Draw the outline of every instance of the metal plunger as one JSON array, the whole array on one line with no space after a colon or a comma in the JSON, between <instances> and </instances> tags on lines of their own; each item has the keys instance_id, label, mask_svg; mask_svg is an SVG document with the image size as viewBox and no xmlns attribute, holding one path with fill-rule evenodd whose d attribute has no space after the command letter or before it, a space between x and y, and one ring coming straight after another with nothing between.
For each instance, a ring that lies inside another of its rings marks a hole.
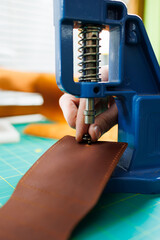
<instances>
[{"instance_id":1,"label":"metal plunger","mask_svg":"<svg viewBox=\"0 0 160 240\"><path fill-rule=\"evenodd\" d=\"M99 57L100 53L99 52L99 47L100 47L99 43L100 37L99 39L99 34L102 28L100 26L84 25L78 30L80 30L79 37L81 38L79 42L80 46L79 51L81 54L78 58L82 61L78 64L82 68L78 71L83 74L80 76L79 81L84 82L82 81L93 82L98 82L102 80L99 77L99 61L100 63ZM86 124L90 124L94 123L95 116L96 112L94 109L94 98L87 98L86 101L86 108L84 112L85 118L85 122Z\"/></svg>"}]
</instances>

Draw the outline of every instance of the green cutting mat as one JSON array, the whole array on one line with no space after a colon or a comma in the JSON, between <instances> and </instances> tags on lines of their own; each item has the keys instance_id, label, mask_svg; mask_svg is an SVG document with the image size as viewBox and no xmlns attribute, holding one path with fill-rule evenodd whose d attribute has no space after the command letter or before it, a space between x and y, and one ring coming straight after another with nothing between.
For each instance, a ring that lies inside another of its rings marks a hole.
<instances>
[{"instance_id":1,"label":"green cutting mat","mask_svg":"<svg viewBox=\"0 0 160 240\"><path fill-rule=\"evenodd\" d=\"M75 230L70 240L130 240L128 239L137 240L141 239L150 240L160 240L160 195L151 195L129 194L103 194L103 195L97 205L79 225ZM25 125L19 125L15 127L21 134L21 142L14 144L6 144L0 145L0 206L4 205L11 195L17 183L23 175L31 166L56 140L32 137L22 134L22 131Z\"/></svg>"}]
</instances>

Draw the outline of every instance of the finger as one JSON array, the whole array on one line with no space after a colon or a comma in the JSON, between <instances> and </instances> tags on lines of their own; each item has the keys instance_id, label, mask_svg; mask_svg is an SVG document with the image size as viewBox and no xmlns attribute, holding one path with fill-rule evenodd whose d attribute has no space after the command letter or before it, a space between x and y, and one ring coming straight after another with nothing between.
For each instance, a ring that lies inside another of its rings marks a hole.
<instances>
[{"instance_id":1,"label":"finger","mask_svg":"<svg viewBox=\"0 0 160 240\"><path fill-rule=\"evenodd\" d=\"M86 103L86 99L81 99L80 102L77 115L76 126L76 139L78 142L82 141L83 135L88 132L88 129L89 125L87 124L85 124L84 119L84 111Z\"/></svg>"},{"instance_id":2,"label":"finger","mask_svg":"<svg viewBox=\"0 0 160 240\"><path fill-rule=\"evenodd\" d=\"M98 139L102 134L106 132L116 124L118 120L118 110L115 102L109 109L99 115L95 118L95 123L90 125L88 131L90 135L93 142L98 140Z\"/></svg>"},{"instance_id":3,"label":"finger","mask_svg":"<svg viewBox=\"0 0 160 240\"><path fill-rule=\"evenodd\" d=\"M64 116L66 120L70 127L75 128L76 126L76 121L78 109L79 101L79 99L74 97L74 96L64 93L66 94L63 94L61 98L59 100L59 104L62 110Z\"/></svg>"}]
</instances>

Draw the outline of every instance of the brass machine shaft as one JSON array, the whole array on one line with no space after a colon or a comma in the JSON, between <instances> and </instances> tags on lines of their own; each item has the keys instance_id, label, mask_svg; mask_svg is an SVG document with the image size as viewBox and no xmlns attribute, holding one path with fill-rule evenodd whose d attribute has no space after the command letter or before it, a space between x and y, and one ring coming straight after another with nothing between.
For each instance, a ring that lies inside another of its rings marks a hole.
<instances>
[{"instance_id":1,"label":"brass machine shaft","mask_svg":"<svg viewBox=\"0 0 160 240\"><path fill-rule=\"evenodd\" d=\"M82 54L78 57L81 61L78 65L82 68L78 71L82 74L78 81L97 82L101 81L100 77L98 76L100 75L99 70L99 64L100 60L99 58L100 54L99 50L100 46L99 43L100 39L99 34L103 28L99 26L86 25L82 26L81 26L79 35L80 39L79 42L80 46L79 51ZM94 123L95 117L96 112L94 108L94 98L87 98L86 101L86 108L84 112L85 118L85 122L86 124L90 124Z\"/></svg>"}]
</instances>

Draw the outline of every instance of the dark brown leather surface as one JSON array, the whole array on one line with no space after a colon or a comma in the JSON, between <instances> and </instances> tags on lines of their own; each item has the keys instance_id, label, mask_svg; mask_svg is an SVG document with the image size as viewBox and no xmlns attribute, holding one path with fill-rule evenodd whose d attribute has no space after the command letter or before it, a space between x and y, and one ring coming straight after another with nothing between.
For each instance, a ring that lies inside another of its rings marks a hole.
<instances>
[{"instance_id":1,"label":"dark brown leather surface","mask_svg":"<svg viewBox=\"0 0 160 240\"><path fill-rule=\"evenodd\" d=\"M50 148L30 169L23 177L18 184L14 192L9 200L0 210L0 240L23 240L51 240L63 240L68 239L74 227L88 212L96 203L99 198L117 163L126 148L127 144L123 143L103 142L98 142L91 145L81 144L77 143L74 137L66 136Z\"/></svg>"}]
</instances>

